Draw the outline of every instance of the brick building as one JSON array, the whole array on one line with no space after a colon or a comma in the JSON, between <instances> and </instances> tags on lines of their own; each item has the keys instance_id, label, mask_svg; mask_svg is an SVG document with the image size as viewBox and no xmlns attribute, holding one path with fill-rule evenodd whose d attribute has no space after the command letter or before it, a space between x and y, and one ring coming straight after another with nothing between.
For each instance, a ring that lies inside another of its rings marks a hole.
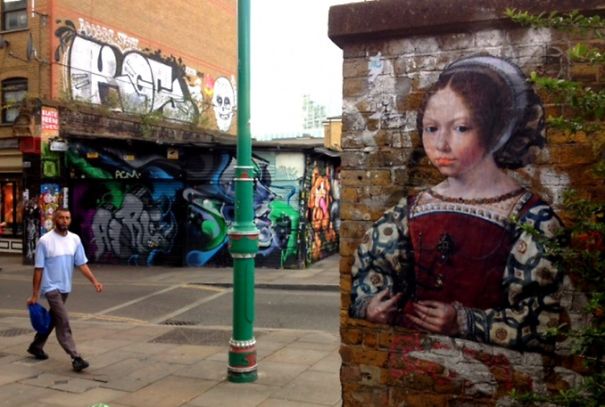
<instances>
[{"instance_id":1,"label":"brick building","mask_svg":"<svg viewBox=\"0 0 605 407\"><path fill-rule=\"evenodd\" d=\"M2 121L0 129L0 176L2 196L0 251L22 253L26 261L31 261L37 238L51 227L52 212L59 206L69 206L74 220L72 229L82 235L92 261L137 264L172 264L193 266L229 263L226 232L233 212L232 168L234 164L237 103L237 76L236 0L218 0L157 2L153 1L5 0L0 4L3 25L0 40L2 99ZM256 214L263 241L260 258L275 266L299 265L309 261L305 243L313 244L316 259L336 251L337 239L329 221L315 225L305 221L311 212L303 186L318 177L333 182L338 159L314 150L317 145L287 147L267 144L255 157L263 187L256 188ZM334 219L334 207L323 205L321 216Z\"/></svg>"},{"instance_id":2,"label":"brick building","mask_svg":"<svg viewBox=\"0 0 605 407\"><path fill-rule=\"evenodd\" d=\"M537 353L525 353L450 337L431 335L353 318L348 313L351 300L353 255L368 228L390 207L412 192L437 183L441 176L428 162L416 129L416 114L427 88L448 63L466 55L482 52L511 59L527 73L538 70L602 88L602 67L580 64L571 66L566 56L575 39L550 29L533 29L513 24L505 15L506 6L535 13L578 10L590 14L603 14L603 2L564 0L537 2L527 0L495 1L476 0L419 2L408 0L383 0L334 6L330 9L329 36L343 51L343 91L341 197L341 338L343 406L468 406L511 405L510 390L556 390L576 384L579 379L578 366L563 357L550 357ZM537 191L559 210L563 191L572 187L585 195L602 201L605 189L590 173L590 168L599 158L591 143L603 135L572 134L550 128L546 148L542 150L536 163L515 173L521 183ZM582 307L585 297L571 288L568 281L563 305L569 310L573 325L585 323ZM545 107L550 114L559 115L566 108L546 100ZM603 47L603 39L591 38L591 46ZM565 354L565 341L560 350Z\"/></svg>"}]
</instances>

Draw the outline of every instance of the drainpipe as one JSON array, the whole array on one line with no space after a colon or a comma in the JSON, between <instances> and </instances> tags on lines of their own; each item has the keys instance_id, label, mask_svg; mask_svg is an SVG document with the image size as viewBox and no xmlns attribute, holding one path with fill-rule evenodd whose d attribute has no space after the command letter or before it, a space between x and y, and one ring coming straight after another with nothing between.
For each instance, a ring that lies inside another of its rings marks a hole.
<instances>
[{"instance_id":1,"label":"drainpipe","mask_svg":"<svg viewBox=\"0 0 605 407\"><path fill-rule=\"evenodd\" d=\"M229 342L228 381L242 383L251 382L257 380L256 341L253 333L254 313L254 280L255 256L258 251L258 230L254 222L253 192L254 182L254 170L252 159L250 120L250 0L238 0L238 87L237 144L237 164L235 168L235 219L229 232L229 247L233 262L233 327L232 336Z\"/></svg>"}]
</instances>

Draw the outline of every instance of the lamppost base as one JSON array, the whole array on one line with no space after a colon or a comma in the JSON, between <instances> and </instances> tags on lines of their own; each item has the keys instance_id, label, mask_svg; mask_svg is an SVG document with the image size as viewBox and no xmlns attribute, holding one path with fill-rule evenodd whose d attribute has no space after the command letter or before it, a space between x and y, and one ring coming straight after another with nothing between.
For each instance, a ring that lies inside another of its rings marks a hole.
<instances>
[{"instance_id":1,"label":"lamppost base","mask_svg":"<svg viewBox=\"0 0 605 407\"><path fill-rule=\"evenodd\" d=\"M230 371L228 371L228 380L229 382L238 383L248 383L256 381L258 377L257 375L257 371L255 369L253 372L245 373L237 373Z\"/></svg>"},{"instance_id":2,"label":"lamppost base","mask_svg":"<svg viewBox=\"0 0 605 407\"><path fill-rule=\"evenodd\" d=\"M250 340L243 341L231 339L229 342L230 346L229 352L228 371L228 379L230 382L241 383L254 382L257 378L256 345L256 340L253 338Z\"/></svg>"}]
</instances>

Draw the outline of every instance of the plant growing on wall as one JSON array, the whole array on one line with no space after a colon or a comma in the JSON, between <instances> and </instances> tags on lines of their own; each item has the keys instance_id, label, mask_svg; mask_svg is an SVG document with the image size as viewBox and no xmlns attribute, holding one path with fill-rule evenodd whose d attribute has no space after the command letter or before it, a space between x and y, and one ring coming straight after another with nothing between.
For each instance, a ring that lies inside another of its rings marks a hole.
<instances>
[{"instance_id":1,"label":"plant growing on wall","mask_svg":"<svg viewBox=\"0 0 605 407\"><path fill-rule=\"evenodd\" d=\"M586 325L574 328L565 334L571 339L571 352L584 362L586 375L578 386L547 395L533 393L525 394L515 394L516 399L528 405L545 403L568 406L600 406L605 404L605 210L604 197L589 191L582 193L571 190L564 195L563 210L568 225L566 244L557 244L549 247L560 259L561 265L574 279L578 288L585 292L588 298L586 311L590 318ZM542 76L532 72L531 78L537 87L545 92L551 100L563 107L561 115L549 118L550 126L571 135L586 137L592 144L596 163L590 171L596 185L603 185L605 176L605 91L565 79ZM579 42L569 50L569 63L592 67L605 68L605 53L595 47L588 39L596 39L598 44L605 36L605 20L598 16L585 16L575 12L564 14L556 13L532 15L527 12L510 9L505 13L515 22L536 27L546 27L566 32L573 38L579 38ZM559 335L559 329L554 329L552 335Z\"/></svg>"}]
</instances>

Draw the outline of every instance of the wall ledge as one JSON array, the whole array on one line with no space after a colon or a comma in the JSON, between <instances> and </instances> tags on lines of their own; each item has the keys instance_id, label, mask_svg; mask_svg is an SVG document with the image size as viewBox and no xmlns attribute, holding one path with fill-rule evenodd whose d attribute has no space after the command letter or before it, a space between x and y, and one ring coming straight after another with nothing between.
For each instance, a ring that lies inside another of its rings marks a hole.
<instances>
[{"instance_id":1,"label":"wall ledge","mask_svg":"<svg viewBox=\"0 0 605 407\"><path fill-rule=\"evenodd\" d=\"M458 32L475 31L482 29L509 27L512 23L504 14L507 7L538 13L555 11L564 12L575 10L592 14L605 14L605 0L510 0L504 3L500 0L462 0L458 1L444 0L378 0L332 6L329 11L328 36L337 45L342 48L349 43L372 40L388 37L405 37L429 34L433 35Z\"/></svg>"}]
</instances>

